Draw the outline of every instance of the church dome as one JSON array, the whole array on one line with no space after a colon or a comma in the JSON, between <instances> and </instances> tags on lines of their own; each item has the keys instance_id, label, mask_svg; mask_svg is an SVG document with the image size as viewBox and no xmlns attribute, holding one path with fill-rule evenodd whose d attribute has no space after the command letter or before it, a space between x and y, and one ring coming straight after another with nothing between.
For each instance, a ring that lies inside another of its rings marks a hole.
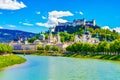
<instances>
[{"instance_id":1,"label":"church dome","mask_svg":"<svg viewBox=\"0 0 120 80\"><path fill-rule=\"evenodd\" d=\"M45 35L44 34L40 34L40 38L45 38Z\"/></svg>"}]
</instances>

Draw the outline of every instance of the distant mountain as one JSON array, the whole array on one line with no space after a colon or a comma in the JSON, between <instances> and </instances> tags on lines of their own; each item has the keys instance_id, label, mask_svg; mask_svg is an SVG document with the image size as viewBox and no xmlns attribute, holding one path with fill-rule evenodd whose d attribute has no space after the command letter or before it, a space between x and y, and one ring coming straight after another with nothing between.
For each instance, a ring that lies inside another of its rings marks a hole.
<instances>
[{"instance_id":1,"label":"distant mountain","mask_svg":"<svg viewBox=\"0 0 120 80\"><path fill-rule=\"evenodd\" d=\"M4 29L0 29L0 42L8 42L14 40L18 40L20 36L21 37L24 39L27 38L30 38L36 35L35 33L28 32L16 30L12 30Z\"/></svg>"}]
</instances>

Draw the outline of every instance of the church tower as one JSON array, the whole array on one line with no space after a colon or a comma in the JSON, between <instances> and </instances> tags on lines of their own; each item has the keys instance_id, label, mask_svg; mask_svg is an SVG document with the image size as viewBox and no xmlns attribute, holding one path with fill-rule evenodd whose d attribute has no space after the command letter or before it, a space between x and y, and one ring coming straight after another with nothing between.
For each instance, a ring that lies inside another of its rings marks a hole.
<instances>
[{"instance_id":1,"label":"church tower","mask_svg":"<svg viewBox=\"0 0 120 80\"><path fill-rule=\"evenodd\" d=\"M83 18L83 23L84 27L86 24L86 20L87 19Z\"/></svg>"},{"instance_id":2,"label":"church tower","mask_svg":"<svg viewBox=\"0 0 120 80\"><path fill-rule=\"evenodd\" d=\"M28 44L28 41L26 37L24 43L27 44Z\"/></svg>"},{"instance_id":3,"label":"church tower","mask_svg":"<svg viewBox=\"0 0 120 80\"><path fill-rule=\"evenodd\" d=\"M61 43L59 31L58 29L57 36L57 42L58 44Z\"/></svg>"},{"instance_id":4,"label":"church tower","mask_svg":"<svg viewBox=\"0 0 120 80\"><path fill-rule=\"evenodd\" d=\"M96 24L96 20L93 19L93 26L97 25Z\"/></svg>"},{"instance_id":5,"label":"church tower","mask_svg":"<svg viewBox=\"0 0 120 80\"><path fill-rule=\"evenodd\" d=\"M53 41L52 32L52 28L49 28L49 34L48 39L48 43L52 43Z\"/></svg>"}]
</instances>

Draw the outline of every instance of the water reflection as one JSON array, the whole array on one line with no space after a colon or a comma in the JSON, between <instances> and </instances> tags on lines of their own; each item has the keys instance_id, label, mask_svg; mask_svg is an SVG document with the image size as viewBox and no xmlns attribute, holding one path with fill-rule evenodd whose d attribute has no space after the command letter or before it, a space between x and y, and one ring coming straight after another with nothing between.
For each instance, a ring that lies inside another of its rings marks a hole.
<instances>
[{"instance_id":1,"label":"water reflection","mask_svg":"<svg viewBox=\"0 0 120 80\"><path fill-rule=\"evenodd\" d=\"M0 71L0 80L33 80L119 80L120 76L120 63L118 62L100 60L90 59L77 59L73 58L55 57L49 57L31 56L24 56L27 58L27 62L21 65L17 65L13 67L8 68L2 71Z\"/></svg>"}]
</instances>

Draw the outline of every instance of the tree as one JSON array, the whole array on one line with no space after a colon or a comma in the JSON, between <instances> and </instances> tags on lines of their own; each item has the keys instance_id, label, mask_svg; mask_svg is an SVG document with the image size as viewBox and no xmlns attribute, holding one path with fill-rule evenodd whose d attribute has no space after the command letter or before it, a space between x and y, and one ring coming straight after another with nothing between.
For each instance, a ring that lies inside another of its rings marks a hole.
<instances>
[{"instance_id":1,"label":"tree","mask_svg":"<svg viewBox=\"0 0 120 80\"><path fill-rule=\"evenodd\" d=\"M70 34L66 32L60 32L61 42L73 41L74 39L74 34Z\"/></svg>"},{"instance_id":2,"label":"tree","mask_svg":"<svg viewBox=\"0 0 120 80\"><path fill-rule=\"evenodd\" d=\"M57 46L53 45L52 48L53 51L59 51L59 48Z\"/></svg>"},{"instance_id":3,"label":"tree","mask_svg":"<svg viewBox=\"0 0 120 80\"><path fill-rule=\"evenodd\" d=\"M91 46L92 45L88 43L84 43L84 45L82 49L83 52L90 52Z\"/></svg>"},{"instance_id":4,"label":"tree","mask_svg":"<svg viewBox=\"0 0 120 80\"><path fill-rule=\"evenodd\" d=\"M44 50L45 48L43 46L39 45L38 47L37 45L37 50Z\"/></svg>"},{"instance_id":5,"label":"tree","mask_svg":"<svg viewBox=\"0 0 120 80\"><path fill-rule=\"evenodd\" d=\"M111 45L114 50L116 52L120 52L120 39L115 40L112 44L113 45ZM114 47L115 48L113 48L113 47Z\"/></svg>"},{"instance_id":6,"label":"tree","mask_svg":"<svg viewBox=\"0 0 120 80\"><path fill-rule=\"evenodd\" d=\"M36 39L37 41L36 37L32 37L34 38L30 38L29 37L28 42L33 43Z\"/></svg>"},{"instance_id":7,"label":"tree","mask_svg":"<svg viewBox=\"0 0 120 80\"><path fill-rule=\"evenodd\" d=\"M46 51L50 50L50 45L46 45L45 48L45 50L48 50Z\"/></svg>"},{"instance_id":8,"label":"tree","mask_svg":"<svg viewBox=\"0 0 120 80\"><path fill-rule=\"evenodd\" d=\"M91 50L90 52L97 52L97 50L98 44L92 44L91 47L90 51Z\"/></svg>"},{"instance_id":9,"label":"tree","mask_svg":"<svg viewBox=\"0 0 120 80\"><path fill-rule=\"evenodd\" d=\"M66 49L67 51L71 51L72 52L71 48L72 50L72 45L69 45Z\"/></svg>"},{"instance_id":10,"label":"tree","mask_svg":"<svg viewBox=\"0 0 120 80\"><path fill-rule=\"evenodd\" d=\"M12 46L4 44L0 44L0 54L9 53L11 53L13 50Z\"/></svg>"},{"instance_id":11,"label":"tree","mask_svg":"<svg viewBox=\"0 0 120 80\"><path fill-rule=\"evenodd\" d=\"M98 49L97 47L98 51L99 52L109 52L110 50L110 46L108 42L107 41L103 41L98 44Z\"/></svg>"}]
</instances>

